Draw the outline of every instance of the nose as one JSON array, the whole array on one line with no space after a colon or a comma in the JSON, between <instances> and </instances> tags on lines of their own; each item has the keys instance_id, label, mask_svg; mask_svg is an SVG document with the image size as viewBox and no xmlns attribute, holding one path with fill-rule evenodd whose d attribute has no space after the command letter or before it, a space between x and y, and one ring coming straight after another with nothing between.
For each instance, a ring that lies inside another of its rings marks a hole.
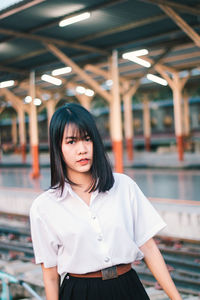
<instances>
[{"instance_id":1,"label":"nose","mask_svg":"<svg viewBox=\"0 0 200 300\"><path fill-rule=\"evenodd\" d=\"M87 153L87 149L85 141L80 140L78 143L78 154L83 154Z\"/></svg>"}]
</instances>

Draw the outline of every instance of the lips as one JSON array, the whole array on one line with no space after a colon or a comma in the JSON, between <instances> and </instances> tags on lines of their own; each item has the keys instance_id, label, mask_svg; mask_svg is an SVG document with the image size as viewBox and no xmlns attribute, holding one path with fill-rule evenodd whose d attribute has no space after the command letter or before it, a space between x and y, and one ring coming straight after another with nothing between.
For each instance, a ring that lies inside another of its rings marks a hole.
<instances>
[{"instance_id":1,"label":"lips","mask_svg":"<svg viewBox=\"0 0 200 300\"><path fill-rule=\"evenodd\" d=\"M84 165L88 163L89 159L85 158L83 159L82 159L78 161L77 162L82 165Z\"/></svg>"}]
</instances>

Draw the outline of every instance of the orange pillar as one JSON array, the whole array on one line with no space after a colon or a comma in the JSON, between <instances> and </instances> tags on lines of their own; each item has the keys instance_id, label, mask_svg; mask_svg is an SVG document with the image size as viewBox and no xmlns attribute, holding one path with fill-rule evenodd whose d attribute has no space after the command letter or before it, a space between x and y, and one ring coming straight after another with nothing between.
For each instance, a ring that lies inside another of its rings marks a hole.
<instances>
[{"instance_id":1,"label":"orange pillar","mask_svg":"<svg viewBox=\"0 0 200 300\"><path fill-rule=\"evenodd\" d=\"M111 129L111 135L113 147L115 171L119 173L123 173L123 154L122 133L122 129L121 110L121 106L119 88L119 84L118 63L118 55L116 50L114 50L112 54L111 72L112 76L113 83L112 88L112 100L110 104L111 122L110 121Z\"/></svg>"},{"instance_id":2,"label":"orange pillar","mask_svg":"<svg viewBox=\"0 0 200 300\"><path fill-rule=\"evenodd\" d=\"M133 121L132 106L131 95L128 93L127 93L123 96L124 108L124 129L126 144L126 148L127 156L128 160L132 161L133 159ZM128 90L130 86L128 82L125 82L123 86L126 92Z\"/></svg>"},{"instance_id":3,"label":"orange pillar","mask_svg":"<svg viewBox=\"0 0 200 300\"><path fill-rule=\"evenodd\" d=\"M33 101L35 98L35 72L33 71L31 71L30 76L30 95L32 99L32 101L30 104L30 142L32 158L32 171L31 175L34 179L35 178L39 177L40 173L39 168L39 156L38 137L38 132L37 113L37 109L33 102Z\"/></svg>"},{"instance_id":4,"label":"orange pillar","mask_svg":"<svg viewBox=\"0 0 200 300\"><path fill-rule=\"evenodd\" d=\"M147 97L147 95L145 95L143 102L143 123L144 133L145 143L145 147L146 151L150 151L151 146L150 145L151 129L150 116L149 101Z\"/></svg>"},{"instance_id":5,"label":"orange pillar","mask_svg":"<svg viewBox=\"0 0 200 300\"><path fill-rule=\"evenodd\" d=\"M175 130L177 146L178 153L178 157L180 161L183 161L184 157L183 137L182 118L181 108L182 108L181 104L182 96L182 92L181 94L182 88L181 81L178 73L174 73L173 76L174 87L173 88L173 96L174 110Z\"/></svg>"},{"instance_id":6,"label":"orange pillar","mask_svg":"<svg viewBox=\"0 0 200 300\"><path fill-rule=\"evenodd\" d=\"M27 162L26 161L26 142L25 125L25 115L23 110L20 106L20 108L18 108L19 127L19 136L21 148L22 160L23 163Z\"/></svg>"}]
</instances>

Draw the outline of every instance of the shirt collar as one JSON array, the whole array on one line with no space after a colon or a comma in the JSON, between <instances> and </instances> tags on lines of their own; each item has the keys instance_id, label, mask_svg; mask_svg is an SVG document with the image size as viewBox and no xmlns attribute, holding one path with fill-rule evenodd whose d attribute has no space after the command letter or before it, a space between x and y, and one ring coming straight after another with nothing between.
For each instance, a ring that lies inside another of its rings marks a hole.
<instances>
[{"instance_id":1,"label":"shirt collar","mask_svg":"<svg viewBox=\"0 0 200 300\"><path fill-rule=\"evenodd\" d=\"M63 192L61 195L61 188L51 188L49 191L55 200L58 201L58 202L63 200L66 199L67 196L70 191L71 187L69 183L65 182Z\"/></svg>"},{"instance_id":2,"label":"shirt collar","mask_svg":"<svg viewBox=\"0 0 200 300\"><path fill-rule=\"evenodd\" d=\"M59 188L52 188L49 190L52 195L57 202L58 200L58 202L63 200L67 198L68 194L73 194L72 189L69 183L65 182L63 192L61 196L61 189ZM93 192L93 197L91 198L95 198L97 196L98 192L98 190L97 190ZM111 192L111 188L110 190L104 192L107 194L109 194Z\"/></svg>"}]
</instances>

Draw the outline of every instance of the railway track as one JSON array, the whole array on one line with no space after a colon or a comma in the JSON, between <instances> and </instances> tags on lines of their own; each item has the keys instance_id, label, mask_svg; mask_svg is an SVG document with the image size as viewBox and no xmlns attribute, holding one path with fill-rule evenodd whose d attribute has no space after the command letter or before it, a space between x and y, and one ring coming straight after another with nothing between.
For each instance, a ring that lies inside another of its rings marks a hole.
<instances>
[{"instance_id":1,"label":"railway track","mask_svg":"<svg viewBox=\"0 0 200 300\"><path fill-rule=\"evenodd\" d=\"M156 241L161 252L167 264L172 277L176 285L180 292L197 296L200 296L200 242L172 239L174 238L157 237ZM17 259L23 261L34 261L34 256L30 234L28 218L21 216L21 218L17 216L19 224L22 223L22 227L11 224L16 221L15 216L3 215L5 221L9 216L8 222L0 223L0 258L10 261ZM133 264L142 282L147 286L153 286L160 290L160 287L142 260Z\"/></svg>"}]
</instances>

